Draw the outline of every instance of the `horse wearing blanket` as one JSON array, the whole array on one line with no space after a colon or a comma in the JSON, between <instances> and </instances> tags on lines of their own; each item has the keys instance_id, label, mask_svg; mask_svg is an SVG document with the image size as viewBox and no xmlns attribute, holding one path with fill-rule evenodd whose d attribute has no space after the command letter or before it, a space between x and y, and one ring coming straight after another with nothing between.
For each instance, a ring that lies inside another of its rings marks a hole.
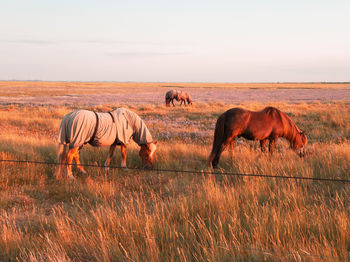
<instances>
[{"instance_id":1,"label":"horse wearing blanket","mask_svg":"<svg viewBox=\"0 0 350 262\"><path fill-rule=\"evenodd\" d=\"M171 90L166 93L165 100L166 106L170 107L170 103L172 103L173 106L175 106L174 101L173 103L174 99L179 102L179 95L180 91L176 90L172 89L174 90Z\"/></svg>"},{"instance_id":2,"label":"horse wearing blanket","mask_svg":"<svg viewBox=\"0 0 350 262\"><path fill-rule=\"evenodd\" d=\"M67 161L67 174L68 178L73 178L71 164L74 158L78 168L82 173L86 173L79 160L79 151L84 145L88 143L93 146L97 147L102 146L110 146L109 153L105 163L106 168L110 165L111 158L117 145L121 145L121 151L122 159L121 166L126 168L126 146L129 142L131 138L140 146L139 154L145 167L152 167L154 160L154 154L156 150L156 142L153 142L152 137L143 120L135 113L124 108L119 108L111 112L102 113L86 110L76 110L69 113L62 119L59 131L58 139L59 147L58 157L59 165L57 177L60 177L61 167L65 160ZM67 147L69 147L67 154L66 151Z\"/></svg>"}]
</instances>

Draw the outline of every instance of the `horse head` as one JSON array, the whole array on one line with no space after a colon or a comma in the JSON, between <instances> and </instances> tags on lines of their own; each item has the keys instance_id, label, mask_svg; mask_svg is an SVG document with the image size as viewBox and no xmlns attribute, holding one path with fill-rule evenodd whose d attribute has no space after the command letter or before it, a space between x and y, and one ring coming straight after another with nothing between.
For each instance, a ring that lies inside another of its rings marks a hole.
<instances>
[{"instance_id":1,"label":"horse head","mask_svg":"<svg viewBox=\"0 0 350 262\"><path fill-rule=\"evenodd\" d=\"M191 104L192 106L192 100L190 95L188 93L187 100L188 104Z\"/></svg>"},{"instance_id":2,"label":"horse head","mask_svg":"<svg viewBox=\"0 0 350 262\"><path fill-rule=\"evenodd\" d=\"M148 168L152 168L153 166L154 160L154 156L157 146L156 147L157 142L156 140L156 142L152 142L147 144L141 145L140 148L139 154L142 160L144 167Z\"/></svg>"},{"instance_id":3,"label":"horse head","mask_svg":"<svg viewBox=\"0 0 350 262\"><path fill-rule=\"evenodd\" d=\"M299 133L298 131L298 135L297 142L295 148L299 154L300 157L304 157L306 153L306 149L305 148L308 141L307 136L301 130Z\"/></svg>"}]
</instances>

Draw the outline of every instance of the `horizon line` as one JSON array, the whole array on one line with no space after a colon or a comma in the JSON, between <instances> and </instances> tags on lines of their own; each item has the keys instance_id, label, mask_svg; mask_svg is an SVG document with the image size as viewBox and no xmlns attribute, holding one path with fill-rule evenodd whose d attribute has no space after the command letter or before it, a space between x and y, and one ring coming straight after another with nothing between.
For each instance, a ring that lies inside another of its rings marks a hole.
<instances>
[{"instance_id":1,"label":"horizon line","mask_svg":"<svg viewBox=\"0 0 350 262\"><path fill-rule=\"evenodd\" d=\"M244 84L262 84L275 83L273 84L280 83L311 83L309 84L316 83L339 84L350 84L350 81L250 81L252 82L246 81L192 81L128 81L106 80L102 80L98 81L90 80L0 80L0 82L66 82L89 83L221 83Z\"/></svg>"}]
</instances>

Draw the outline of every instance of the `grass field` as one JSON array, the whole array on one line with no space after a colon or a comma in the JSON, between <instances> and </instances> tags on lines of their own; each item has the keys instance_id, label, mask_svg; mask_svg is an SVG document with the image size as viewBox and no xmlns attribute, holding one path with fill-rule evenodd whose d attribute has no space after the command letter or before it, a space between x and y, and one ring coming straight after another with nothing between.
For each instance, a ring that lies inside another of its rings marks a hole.
<instances>
[{"instance_id":1,"label":"grass field","mask_svg":"<svg viewBox=\"0 0 350 262\"><path fill-rule=\"evenodd\" d=\"M191 90L200 88L203 89L235 90L256 89L334 89L350 89L350 82L338 83L195 83L165 83L163 82L155 83L117 82L59 82L23 81L0 81L0 96L52 96L78 94L96 94L100 93L107 94L114 94L134 92L147 90L153 92L161 90L163 92L169 89L180 89L184 88L191 91Z\"/></svg>"},{"instance_id":2,"label":"grass field","mask_svg":"<svg viewBox=\"0 0 350 262\"><path fill-rule=\"evenodd\" d=\"M130 104L129 108L141 116L158 142L155 166L161 169L196 170L197 174L178 172L157 172L142 170L127 170L113 169L108 172L96 167L87 167L88 174L82 175L73 168L76 181L56 180L54 176L55 166L12 163L0 163L0 261L250 261L348 261L350 257L350 184L309 181L302 181L201 174L200 171L210 171L207 161L211 146L215 123L218 116L229 108L239 106L254 110L262 109L267 104L258 102L229 104L218 102L212 103L196 103L191 107L168 107L153 104L135 105ZM350 101L345 101L324 102L270 103L289 115L301 129L305 131L309 139L307 156L302 160L290 149L286 141L281 140L276 144L277 152L273 156L261 153L257 142L239 140L232 156L229 151L224 153L219 165L222 171L229 172L342 179L350 179ZM56 138L60 121L64 115L79 106L0 105L0 158L55 162L57 149ZM85 146L80 157L85 164L103 164L109 148L96 148ZM127 167L141 167L137 146L133 143L128 149ZM42 82L35 87L36 95L54 95L54 86L47 90ZM2 86L0 90L1 95L20 96L20 87L15 85L11 91ZM86 108L101 111L115 109L115 103ZM117 158L112 160L112 165L119 165L121 153L117 152ZM85 92L78 83L68 83L72 86L77 85L77 92ZM124 86L123 92L132 94L133 89ZM26 82L22 87L30 86L33 82ZM109 92L101 86L99 92ZM108 87L111 83L100 83Z\"/></svg>"}]
</instances>

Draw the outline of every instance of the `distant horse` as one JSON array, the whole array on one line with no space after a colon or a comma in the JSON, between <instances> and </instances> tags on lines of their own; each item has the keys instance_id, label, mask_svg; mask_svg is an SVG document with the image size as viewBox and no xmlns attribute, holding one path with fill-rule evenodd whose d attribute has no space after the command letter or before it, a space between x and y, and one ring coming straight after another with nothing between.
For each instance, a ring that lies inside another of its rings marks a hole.
<instances>
[{"instance_id":1,"label":"distant horse","mask_svg":"<svg viewBox=\"0 0 350 262\"><path fill-rule=\"evenodd\" d=\"M192 105L192 101L191 96L186 92L182 91L178 93L178 102L180 99L180 106L181 106L183 102L186 107L186 101L187 103Z\"/></svg>"},{"instance_id":2,"label":"distant horse","mask_svg":"<svg viewBox=\"0 0 350 262\"><path fill-rule=\"evenodd\" d=\"M66 159L67 165L67 178L73 178L71 164L74 158L78 168L82 173L86 173L79 160L79 151L87 142L93 146L110 146L109 153L105 163L106 169L109 165L117 145L121 146L122 161L121 166L126 168L126 146L129 142L131 138L140 146L139 154L145 167L153 167L154 156L157 142L153 142L152 137L143 120L135 113L123 108L119 108L111 112L103 113L97 113L93 111L83 110L76 110L69 113L62 119L59 131L58 139L59 147L58 158L59 166L56 177L60 177L61 167ZM67 154L66 150L69 145Z\"/></svg>"},{"instance_id":3,"label":"distant horse","mask_svg":"<svg viewBox=\"0 0 350 262\"><path fill-rule=\"evenodd\" d=\"M176 90L172 89L174 90L171 90L166 93L165 100L166 106L170 106L170 101L174 107L175 106L173 101L175 98L178 102L179 100L178 94L180 93L180 92Z\"/></svg>"},{"instance_id":4,"label":"distant horse","mask_svg":"<svg viewBox=\"0 0 350 262\"><path fill-rule=\"evenodd\" d=\"M279 137L283 137L289 141L291 146L294 150L298 150L301 158L305 153L305 146L307 143L307 137L286 114L275 108L271 107L266 107L261 111L255 112L239 108L233 108L220 115L216 123L212 150L209 157L209 161L213 168L216 168L221 154L229 144L233 150L235 139L237 137L242 137L251 140L259 140L262 151L265 152L266 143L269 141L269 149L270 153L273 153L275 143Z\"/></svg>"}]
</instances>

